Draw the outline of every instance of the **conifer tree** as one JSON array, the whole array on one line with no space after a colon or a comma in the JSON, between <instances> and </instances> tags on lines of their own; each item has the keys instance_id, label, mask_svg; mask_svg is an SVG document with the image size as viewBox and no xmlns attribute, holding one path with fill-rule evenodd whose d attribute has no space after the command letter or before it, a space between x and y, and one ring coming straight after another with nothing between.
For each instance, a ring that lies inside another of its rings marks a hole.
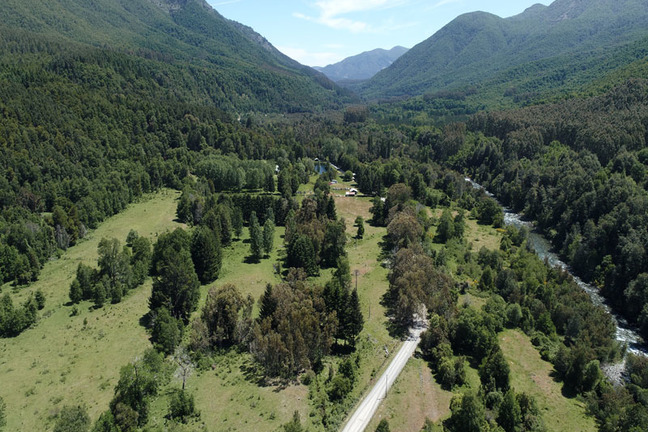
<instances>
[{"instance_id":1,"label":"conifer tree","mask_svg":"<svg viewBox=\"0 0 648 432\"><path fill-rule=\"evenodd\" d=\"M510 368L504 357L499 345L494 345L487 356L483 360L479 368L479 374L482 384L482 386L486 392L497 391L506 392L509 388L510 376L509 378Z\"/></svg>"},{"instance_id":2,"label":"conifer tree","mask_svg":"<svg viewBox=\"0 0 648 432\"><path fill-rule=\"evenodd\" d=\"M343 221L329 221L326 226L322 248L321 257L323 266L332 267L336 265L339 257L346 255L345 247L346 241L346 229Z\"/></svg>"},{"instance_id":3,"label":"conifer tree","mask_svg":"<svg viewBox=\"0 0 648 432\"><path fill-rule=\"evenodd\" d=\"M220 240L222 244L226 246L230 245L232 238L232 234L233 230L231 218L231 209L225 205L221 204L217 206L216 211L217 220L220 226L220 230L216 230L216 234L220 234Z\"/></svg>"},{"instance_id":4,"label":"conifer tree","mask_svg":"<svg viewBox=\"0 0 648 432\"><path fill-rule=\"evenodd\" d=\"M348 258L344 255L338 257L336 269L334 272L333 277L342 289L347 293L351 284L351 278L350 267Z\"/></svg>"},{"instance_id":5,"label":"conifer tree","mask_svg":"<svg viewBox=\"0 0 648 432\"><path fill-rule=\"evenodd\" d=\"M155 310L161 307L166 307L174 318L181 319L186 323L190 315L196 308L198 303L200 292L200 283L196 274L189 250L182 249L176 253L165 253L164 258L160 264L160 268L158 276L154 278L152 294L149 302L151 310Z\"/></svg>"},{"instance_id":6,"label":"conifer tree","mask_svg":"<svg viewBox=\"0 0 648 432\"><path fill-rule=\"evenodd\" d=\"M284 241L286 245L290 245L294 239L297 234L297 229L296 216L295 212L292 208L288 213L285 220L285 226L286 228L284 236Z\"/></svg>"},{"instance_id":7,"label":"conifer tree","mask_svg":"<svg viewBox=\"0 0 648 432\"><path fill-rule=\"evenodd\" d=\"M452 217L451 213L449 209L445 209L440 217L439 224L437 228L437 240L442 243L445 243L449 240L454 237L455 233L454 231L455 227L454 221Z\"/></svg>"},{"instance_id":8,"label":"conifer tree","mask_svg":"<svg viewBox=\"0 0 648 432\"><path fill-rule=\"evenodd\" d=\"M265 222L263 228L263 250L267 255L272 251L274 243L274 239L275 225L272 219L268 218Z\"/></svg>"},{"instance_id":9,"label":"conifer tree","mask_svg":"<svg viewBox=\"0 0 648 432\"><path fill-rule=\"evenodd\" d=\"M363 329L364 320L360 305L358 294L356 289L354 289L349 296L346 306L344 334L344 338L350 345L355 346L355 342L357 337Z\"/></svg>"},{"instance_id":10,"label":"conifer tree","mask_svg":"<svg viewBox=\"0 0 648 432\"><path fill-rule=\"evenodd\" d=\"M131 261L133 276L133 281L134 285L141 285L149 274L152 254L151 243L149 239L145 237L139 237L132 241L132 252Z\"/></svg>"},{"instance_id":11,"label":"conifer tree","mask_svg":"<svg viewBox=\"0 0 648 432\"><path fill-rule=\"evenodd\" d=\"M182 334L182 325L180 321L172 317L167 308L162 306L158 311L152 330L151 337L154 346L158 351L168 355L172 354L181 340Z\"/></svg>"},{"instance_id":12,"label":"conifer tree","mask_svg":"<svg viewBox=\"0 0 648 432\"><path fill-rule=\"evenodd\" d=\"M263 321L266 317L272 317L277 307L278 303L276 298L273 294L273 288L272 284L267 284L264 292L259 300L259 322Z\"/></svg>"},{"instance_id":13,"label":"conifer tree","mask_svg":"<svg viewBox=\"0 0 648 432\"><path fill-rule=\"evenodd\" d=\"M98 282L100 283L97 283L94 292L94 299L95 308L99 308L103 307L104 303L105 303L107 294L106 291L104 284L102 282Z\"/></svg>"},{"instance_id":14,"label":"conifer tree","mask_svg":"<svg viewBox=\"0 0 648 432\"><path fill-rule=\"evenodd\" d=\"M461 239L463 238L465 230L465 218L464 211L460 210L453 220L453 225L454 237Z\"/></svg>"},{"instance_id":15,"label":"conifer tree","mask_svg":"<svg viewBox=\"0 0 648 432\"><path fill-rule=\"evenodd\" d=\"M364 220L362 216L358 216L355 221L355 226L357 227L357 231L356 238L358 239L362 239L365 233Z\"/></svg>"},{"instance_id":16,"label":"conifer tree","mask_svg":"<svg viewBox=\"0 0 648 432\"><path fill-rule=\"evenodd\" d=\"M82 299L82 294L81 286L78 280L79 279L74 279L70 287L69 294L70 301L75 304L80 302Z\"/></svg>"},{"instance_id":17,"label":"conifer tree","mask_svg":"<svg viewBox=\"0 0 648 432\"><path fill-rule=\"evenodd\" d=\"M514 432L518 430L521 423L521 412L519 404L512 389L509 389L506 393L500 406L497 419L497 423L507 432Z\"/></svg>"},{"instance_id":18,"label":"conifer tree","mask_svg":"<svg viewBox=\"0 0 648 432\"><path fill-rule=\"evenodd\" d=\"M309 276L315 276L319 274L319 268L316 261L316 254L311 239L305 235L298 235L290 245L289 245L287 257L287 263L288 267L303 268Z\"/></svg>"},{"instance_id":19,"label":"conifer tree","mask_svg":"<svg viewBox=\"0 0 648 432\"><path fill-rule=\"evenodd\" d=\"M334 198L330 196L327 202L326 212L328 219L332 220L336 220L337 218L335 203Z\"/></svg>"},{"instance_id":20,"label":"conifer tree","mask_svg":"<svg viewBox=\"0 0 648 432\"><path fill-rule=\"evenodd\" d=\"M262 257L263 245L263 234L260 227L257 216L255 211L252 211L250 217L249 231L250 235L250 254L253 259L258 260Z\"/></svg>"},{"instance_id":21,"label":"conifer tree","mask_svg":"<svg viewBox=\"0 0 648 432\"><path fill-rule=\"evenodd\" d=\"M82 263L79 263L76 274L76 278L79 282L82 293L82 299L92 299L94 296L94 287L96 272L94 269L89 266Z\"/></svg>"},{"instance_id":22,"label":"conifer tree","mask_svg":"<svg viewBox=\"0 0 648 432\"><path fill-rule=\"evenodd\" d=\"M268 207L265 217L266 220L270 220L274 223L276 224L276 221L273 208L272 207Z\"/></svg>"},{"instance_id":23,"label":"conifer tree","mask_svg":"<svg viewBox=\"0 0 648 432\"><path fill-rule=\"evenodd\" d=\"M198 227L194 233L191 246L191 254L197 275L202 284L207 284L217 279L222 263L222 253L219 236L215 234L212 230L206 227Z\"/></svg>"},{"instance_id":24,"label":"conifer tree","mask_svg":"<svg viewBox=\"0 0 648 432\"><path fill-rule=\"evenodd\" d=\"M374 226L385 226L385 221L384 212L385 206L380 196L376 196L373 200L373 205L369 211L373 216L370 223Z\"/></svg>"},{"instance_id":25,"label":"conifer tree","mask_svg":"<svg viewBox=\"0 0 648 432\"><path fill-rule=\"evenodd\" d=\"M232 221L232 226L234 233L237 238L241 237L243 230L244 221L243 220L243 215L242 211L240 207L235 207L232 212L231 223Z\"/></svg>"}]
</instances>

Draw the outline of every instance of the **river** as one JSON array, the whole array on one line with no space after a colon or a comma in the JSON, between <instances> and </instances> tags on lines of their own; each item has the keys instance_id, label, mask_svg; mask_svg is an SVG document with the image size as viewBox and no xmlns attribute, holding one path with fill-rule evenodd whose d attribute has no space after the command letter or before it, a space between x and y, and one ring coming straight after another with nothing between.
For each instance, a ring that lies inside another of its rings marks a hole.
<instances>
[{"instance_id":1,"label":"river","mask_svg":"<svg viewBox=\"0 0 648 432\"><path fill-rule=\"evenodd\" d=\"M568 265L560 259L558 255L552 251L551 244L535 230L533 224L522 219L520 215L503 206L504 213L504 220L506 225L511 225L519 228L523 226L529 228L529 233L528 242L540 258L547 261L551 266L560 268L568 272L573 278L577 285L587 293L594 304L601 307L612 316L615 322L616 330L616 339L620 342L627 345L627 350L633 354L648 355L648 349L643 339L634 328L631 327L625 318L615 313L600 294L597 288L585 282L572 272ZM475 188L484 190L487 196L495 197L480 185L469 178L465 179Z\"/></svg>"}]
</instances>

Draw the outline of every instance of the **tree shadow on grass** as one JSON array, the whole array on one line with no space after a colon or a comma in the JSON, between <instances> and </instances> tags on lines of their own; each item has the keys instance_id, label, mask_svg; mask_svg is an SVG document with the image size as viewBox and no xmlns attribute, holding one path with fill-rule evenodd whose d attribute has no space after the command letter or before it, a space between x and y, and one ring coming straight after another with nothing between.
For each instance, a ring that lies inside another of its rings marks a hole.
<instances>
[{"instance_id":1,"label":"tree shadow on grass","mask_svg":"<svg viewBox=\"0 0 648 432\"><path fill-rule=\"evenodd\" d=\"M409 333L409 329L407 326L403 326L395 322L392 318L388 318L385 323L385 327L387 328L390 337L403 340L407 337Z\"/></svg>"},{"instance_id":2,"label":"tree shadow on grass","mask_svg":"<svg viewBox=\"0 0 648 432\"><path fill-rule=\"evenodd\" d=\"M335 343L334 343L331 348L331 355L336 356L346 356L351 354L355 352L357 348L351 345L346 345Z\"/></svg>"},{"instance_id":3,"label":"tree shadow on grass","mask_svg":"<svg viewBox=\"0 0 648 432\"><path fill-rule=\"evenodd\" d=\"M392 256L392 250L394 246L391 240L388 235L384 235L378 243L378 245L380 248L380 253L378 257L378 260L382 261L386 260L390 260Z\"/></svg>"},{"instance_id":4,"label":"tree shadow on grass","mask_svg":"<svg viewBox=\"0 0 648 432\"><path fill-rule=\"evenodd\" d=\"M263 372L263 368L259 365L252 361L247 361L240 365L240 369L246 381L254 384L260 387L268 387L268 380Z\"/></svg>"},{"instance_id":5,"label":"tree shadow on grass","mask_svg":"<svg viewBox=\"0 0 648 432\"><path fill-rule=\"evenodd\" d=\"M249 255L245 257L243 261L246 264L256 264L260 263L261 259L257 257L251 256L253 255Z\"/></svg>"},{"instance_id":6,"label":"tree shadow on grass","mask_svg":"<svg viewBox=\"0 0 648 432\"><path fill-rule=\"evenodd\" d=\"M139 321L139 325L145 328L149 328L151 326L152 322L152 311L149 310L149 311L144 314L144 315L140 317Z\"/></svg>"},{"instance_id":7,"label":"tree shadow on grass","mask_svg":"<svg viewBox=\"0 0 648 432\"><path fill-rule=\"evenodd\" d=\"M269 377L264 373L264 368L253 360L248 360L240 365L240 369L246 381L247 381L259 387L276 387L271 391L278 393L286 389L292 382L291 380L279 377Z\"/></svg>"},{"instance_id":8,"label":"tree shadow on grass","mask_svg":"<svg viewBox=\"0 0 648 432\"><path fill-rule=\"evenodd\" d=\"M389 335L393 338L404 339L408 335L409 331L409 327L397 322L394 318L394 308L393 304L396 302L389 296L390 292L388 291L381 296L380 304L385 307L386 311L387 319L384 324L388 331Z\"/></svg>"},{"instance_id":9,"label":"tree shadow on grass","mask_svg":"<svg viewBox=\"0 0 648 432\"><path fill-rule=\"evenodd\" d=\"M563 381L556 370L552 370L549 375L550 375L554 382L562 384L561 391L562 396L569 399L573 399L578 397L578 391L574 387L574 386Z\"/></svg>"}]
</instances>

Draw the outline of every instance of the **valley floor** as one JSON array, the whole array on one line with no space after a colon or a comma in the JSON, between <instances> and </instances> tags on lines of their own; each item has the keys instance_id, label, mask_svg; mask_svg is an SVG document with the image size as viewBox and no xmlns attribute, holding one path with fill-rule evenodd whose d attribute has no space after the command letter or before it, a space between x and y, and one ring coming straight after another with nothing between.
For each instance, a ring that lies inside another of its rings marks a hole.
<instances>
[{"instance_id":1,"label":"valley floor","mask_svg":"<svg viewBox=\"0 0 648 432\"><path fill-rule=\"evenodd\" d=\"M95 267L98 242L104 237L124 240L131 228L154 241L157 235L180 226L174 219L179 192L164 190L128 207L124 212L108 220L60 258L47 263L38 283L12 294L16 302L39 288L46 294L47 305L37 325L13 339L0 339L0 394L7 403L8 431L50 430L58 411L65 405L85 404L93 421L108 408L121 367L131 362L151 346L147 333L140 320L148 310L151 280L129 293L121 303L95 310L88 301L76 308L68 304L68 291L79 261ZM323 430L322 425L313 421L308 386L296 382L259 386L259 369L249 354L231 351L215 357L210 368L194 372L187 381L187 388L195 397L201 416L198 423L210 430L278 430L298 411L306 427L313 432ZM354 219L359 216L370 220L370 199L366 197L351 198L339 195L335 198L338 215L345 218L349 240L347 247L353 284L357 284L365 325L358 342L360 361L357 384L348 400L348 411L372 387L402 343L388 334L386 312L380 300L388 288L388 270L381 265L380 254L385 229L367 225L364 239L355 239ZM499 341L511 369L512 387L536 397L549 431L592 431L596 429L594 419L586 416L584 404L561 395L561 384L552 378L552 366L543 360L525 334L508 329L499 335ZM436 423L449 417L452 393L441 389L425 361L415 356L409 360L366 430L374 430L381 419L388 419L392 430L419 431L427 418ZM250 247L245 241L248 232L225 250L220 279L201 289L201 306L210 287L232 282L245 295L258 299L267 284L280 282L273 268L283 253L281 227L275 231L275 248L270 257L252 264L245 261ZM467 219L466 238L475 252L482 247L498 248L501 233ZM149 425L165 427L170 390L180 385L174 379L152 403ZM478 293L463 295L459 302L479 309L484 302ZM480 387L476 369L467 368L467 384L456 391ZM316 282L324 284L331 276L331 270L324 270ZM329 358L327 364L335 364L339 359Z\"/></svg>"}]
</instances>

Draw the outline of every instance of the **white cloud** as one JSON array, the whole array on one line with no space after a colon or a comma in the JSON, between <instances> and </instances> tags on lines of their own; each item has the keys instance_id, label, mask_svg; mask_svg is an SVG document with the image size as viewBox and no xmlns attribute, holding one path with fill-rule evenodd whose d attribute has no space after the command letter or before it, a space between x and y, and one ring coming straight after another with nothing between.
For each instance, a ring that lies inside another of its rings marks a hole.
<instances>
[{"instance_id":1,"label":"white cloud","mask_svg":"<svg viewBox=\"0 0 648 432\"><path fill-rule=\"evenodd\" d=\"M349 14L387 9L403 5L409 2L407 0L318 0L312 6L319 10L319 16L315 17L310 16L300 13L293 13L295 17L318 23L336 29L341 29L350 31L354 33L360 33L377 32L385 29L377 28L363 21L355 20L344 16Z\"/></svg>"},{"instance_id":2,"label":"white cloud","mask_svg":"<svg viewBox=\"0 0 648 432\"><path fill-rule=\"evenodd\" d=\"M299 48L282 46L276 48L286 55L302 64L310 66L324 66L339 62L345 58L339 54L331 52L312 52Z\"/></svg>"},{"instance_id":3,"label":"white cloud","mask_svg":"<svg viewBox=\"0 0 648 432\"><path fill-rule=\"evenodd\" d=\"M456 3L460 3L462 1L460 0L442 0L432 6L433 9L444 6L444 5Z\"/></svg>"}]
</instances>

